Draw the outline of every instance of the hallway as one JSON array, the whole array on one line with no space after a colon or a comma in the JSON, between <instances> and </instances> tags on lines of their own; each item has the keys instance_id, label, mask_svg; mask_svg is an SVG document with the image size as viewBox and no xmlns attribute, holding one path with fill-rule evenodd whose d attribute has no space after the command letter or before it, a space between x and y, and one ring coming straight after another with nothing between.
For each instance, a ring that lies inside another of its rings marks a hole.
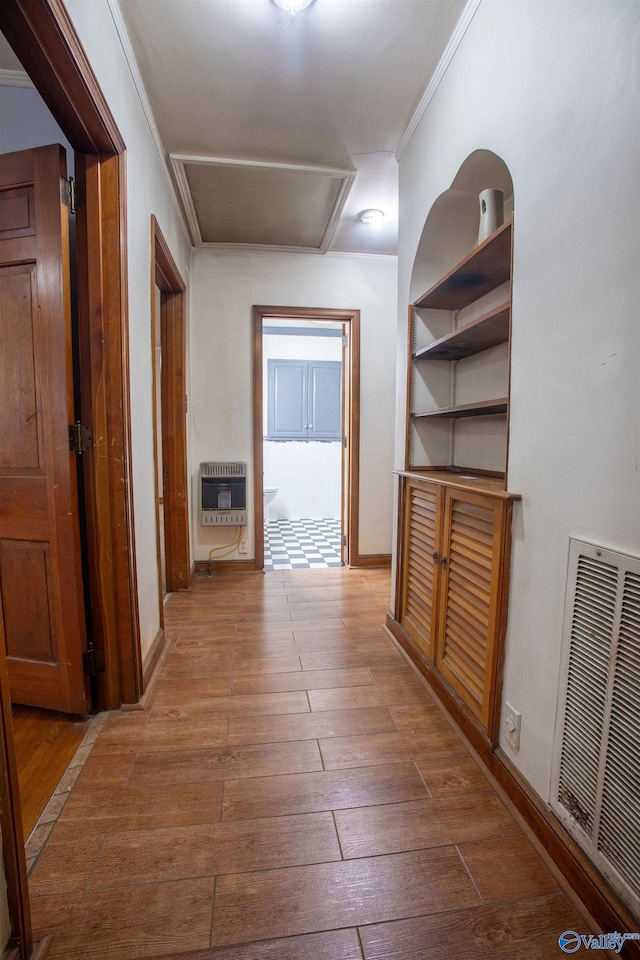
<instances>
[{"instance_id":1,"label":"hallway","mask_svg":"<svg viewBox=\"0 0 640 960\"><path fill-rule=\"evenodd\" d=\"M132 960L143 957L231 960L506 960L558 958L558 936L567 929L586 932L586 924L574 911L426 689L381 629L390 593L389 571L338 568L200 577L193 592L171 595L165 611L169 648L145 709L100 715L78 762L85 762L68 795L63 784L54 800L63 810L29 877L35 939L53 933L50 960Z\"/></svg>"}]
</instances>

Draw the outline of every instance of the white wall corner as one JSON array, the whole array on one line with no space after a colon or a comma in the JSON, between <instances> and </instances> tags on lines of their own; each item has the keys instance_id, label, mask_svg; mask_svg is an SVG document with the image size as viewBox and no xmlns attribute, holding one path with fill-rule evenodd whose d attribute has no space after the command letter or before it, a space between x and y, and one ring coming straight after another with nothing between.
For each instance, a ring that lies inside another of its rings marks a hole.
<instances>
[{"instance_id":1,"label":"white wall corner","mask_svg":"<svg viewBox=\"0 0 640 960\"><path fill-rule=\"evenodd\" d=\"M402 156L413 136L449 67L464 36L482 1L483 0L467 0L467 3L424 93L410 121L397 146L395 155L398 162Z\"/></svg>"},{"instance_id":2,"label":"white wall corner","mask_svg":"<svg viewBox=\"0 0 640 960\"><path fill-rule=\"evenodd\" d=\"M192 242L188 226L169 167L167 158L143 81L120 9L118 0L106 0L133 82L134 86L160 160L169 188L169 192L178 213L178 219L183 229L184 235L191 246Z\"/></svg>"}]
</instances>

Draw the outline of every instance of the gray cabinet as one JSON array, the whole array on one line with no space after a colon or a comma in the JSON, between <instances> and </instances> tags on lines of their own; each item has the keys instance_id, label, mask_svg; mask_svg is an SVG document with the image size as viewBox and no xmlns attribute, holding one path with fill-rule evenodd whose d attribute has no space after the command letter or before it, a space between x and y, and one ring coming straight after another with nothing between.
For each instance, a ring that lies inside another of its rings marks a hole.
<instances>
[{"instance_id":1,"label":"gray cabinet","mask_svg":"<svg viewBox=\"0 0 640 960\"><path fill-rule=\"evenodd\" d=\"M339 440L341 436L341 402L342 382L340 361L326 361L278 359L269 359L268 364L268 425L267 440L297 439L310 440Z\"/></svg>"}]
</instances>

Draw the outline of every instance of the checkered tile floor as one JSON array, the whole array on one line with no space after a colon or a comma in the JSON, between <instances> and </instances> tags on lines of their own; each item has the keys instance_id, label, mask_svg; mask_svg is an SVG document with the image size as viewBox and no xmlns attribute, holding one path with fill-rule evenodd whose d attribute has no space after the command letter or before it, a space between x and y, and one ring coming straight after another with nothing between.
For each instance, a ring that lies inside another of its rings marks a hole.
<instances>
[{"instance_id":1,"label":"checkered tile floor","mask_svg":"<svg viewBox=\"0 0 640 960\"><path fill-rule=\"evenodd\" d=\"M309 519L269 521L265 523L265 570L271 570L340 567L340 521L332 519L313 520Z\"/></svg>"}]
</instances>

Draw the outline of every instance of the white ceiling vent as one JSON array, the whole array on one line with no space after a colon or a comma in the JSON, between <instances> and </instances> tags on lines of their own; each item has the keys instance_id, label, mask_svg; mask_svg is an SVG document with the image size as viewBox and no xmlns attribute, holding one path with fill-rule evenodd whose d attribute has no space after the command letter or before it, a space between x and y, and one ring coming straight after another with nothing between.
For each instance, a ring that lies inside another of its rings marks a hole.
<instances>
[{"instance_id":1,"label":"white ceiling vent","mask_svg":"<svg viewBox=\"0 0 640 960\"><path fill-rule=\"evenodd\" d=\"M563 635L563 668L556 732L551 804L572 834L637 915L640 911L640 696L640 559L576 540L571 540L567 597Z\"/></svg>"}]
</instances>

